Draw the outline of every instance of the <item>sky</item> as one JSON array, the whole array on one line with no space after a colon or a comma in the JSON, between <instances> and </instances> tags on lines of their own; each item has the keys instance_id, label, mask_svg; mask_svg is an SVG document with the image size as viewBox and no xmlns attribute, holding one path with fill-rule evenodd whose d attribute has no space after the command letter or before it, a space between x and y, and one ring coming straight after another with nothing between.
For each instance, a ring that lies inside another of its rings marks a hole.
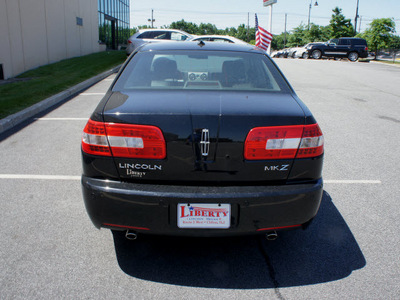
<instances>
[{"instance_id":1,"label":"sky","mask_svg":"<svg viewBox=\"0 0 400 300\"><path fill-rule=\"evenodd\" d=\"M260 26L269 29L269 8L263 6L263 0L157 0L130 0L130 23L132 28L141 25L150 25L148 21L151 17L151 10L154 9L154 27L159 28L164 25L168 26L175 21L184 20L195 24L206 23L215 24L220 30L229 27L237 27L241 24L248 24L248 13L250 13L250 26L254 28L254 13L258 14ZM312 23L324 26L328 25L334 8L338 6L346 18L351 19L353 24L356 13L357 0L318 0L318 6L314 6L316 0L279 0L273 5L272 22L272 34L279 34L285 31L285 14L287 14L286 26L288 31L302 24L307 25L308 21L309 5L312 4L310 18ZM374 18L393 18L396 23L397 34L400 35L400 0L359 0L359 18L357 26L359 30L361 21L361 31L365 30Z\"/></svg>"}]
</instances>

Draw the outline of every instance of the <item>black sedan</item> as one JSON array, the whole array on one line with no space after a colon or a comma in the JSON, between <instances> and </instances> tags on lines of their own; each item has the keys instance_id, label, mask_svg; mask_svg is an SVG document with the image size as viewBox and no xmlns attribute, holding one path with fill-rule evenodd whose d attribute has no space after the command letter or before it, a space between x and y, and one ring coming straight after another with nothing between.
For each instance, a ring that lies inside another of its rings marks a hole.
<instances>
[{"instance_id":1,"label":"black sedan","mask_svg":"<svg viewBox=\"0 0 400 300\"><path fill-rule=\"evenodd\" d=\"M82 146L83 173L82 178L83 196L88 214L96 227L127 231L127 237L136 238L137 233L185 236L226 236L264 233L274 235L277 230L305 228L318 212L322 195L323 136L319 126L309 110L299 98L272 60L261 50L249 45L224 44L202 42L198 43L171 43L149 44L140 48L129 57L108 91L90 118L83 132Z\"/></svg>"}]
</instances>

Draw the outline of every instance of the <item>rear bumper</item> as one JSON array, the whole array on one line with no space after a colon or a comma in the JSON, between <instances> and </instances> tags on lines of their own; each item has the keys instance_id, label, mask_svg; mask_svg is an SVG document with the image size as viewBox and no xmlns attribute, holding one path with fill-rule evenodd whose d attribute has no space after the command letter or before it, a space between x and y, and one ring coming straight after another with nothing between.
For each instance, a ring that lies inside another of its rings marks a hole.
<instances>
[{"instance_id":1,"label":"rear bumper","mask_svg":"<svg viewBox=\"0 0 400 300\"><path fill-rule=\"evenodd\" d=\"M359 58L367 58L368 56L368 52L366 51L361 51L363 52L359 52Z\"/></svg>"},{"instance_id":2,"label":"rear bumper","mask_svg":"<svg viewBox=\"0 0 400 300\"><path fill-rule=\"evenodd\" d=\"M129 229L139 232L151 234L185 236L228 236L264 233L269 230L295 228L311 220L316 214L320 205L323 189L322 178L312 183L275 186L233 186L229 187L211 186L182 186L139 184L97 179L82 176L83 197L88 214L96 228L103 227L118 230L125 230ZM231 226L227 229L182 229L177 227L177 203L231 203Z\"/></svg>"}]
</instances>

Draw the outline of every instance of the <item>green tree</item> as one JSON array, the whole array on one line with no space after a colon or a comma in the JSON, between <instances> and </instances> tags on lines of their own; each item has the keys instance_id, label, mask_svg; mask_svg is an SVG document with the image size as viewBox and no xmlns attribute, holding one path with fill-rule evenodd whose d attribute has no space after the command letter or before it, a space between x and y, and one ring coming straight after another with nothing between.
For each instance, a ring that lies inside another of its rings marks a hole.
<instances>
[{"instance_id":1,"label":"green tree","mask_svg":"<svg viewBox=\"0 0 400 300\"><path fill-rule=\"evenodd\" d=\"M272 40L271 43L271 49L277 50L282 49L285 47L284 42L284 33L279 34L281 35L274 35ZM286 39L288 39L288 32L286 35Z\"/></svg>"},{"instance_id":2,"label":"green tree","mask_svg":"<svg viewBox=\"0 0 400 300\"><path fill-rule=\"evenodd\" d=\"M310 30L306 31L305 34L306 35L305 40L308 42L321 42L326 41L330 39L330 34L329 30L327 26L323 26L317 25L312 23L311 25L310 23Z\"/></svg>"},{"instance_id":3,"label":"green tree","mask_svg":"<svg viewBox=\"0 0 400 300\"><path fill-rule=\"evenodd\" d=\"M219 34L219 32L218 28L214 25L210 23L204 24L206 23L201 23L199 27L198 28L198 33L196 34L203 35L212 35Z\"/></svg>"},{"instance_id":4,"label":"green tree","mask_svg":"<svg viewBox=\"0 0 400 300\"><path fill-rule=\"evenodd\" d=\"M255 44L255 31L256 33L255 27L251 27L250 29L249 27L249 43L254 44Z\"/></svg>"},{"instance_id":5,"label":"green tree","mask_svg":"<svg viewBox=\"0 0 400 300\"><path fill-rule=\"evenodd\" d=\"M400 49L400 36L394 35L393 34L389 47L392 49Z\"/></svg>"},{"instance_id":6,"label":"green tree","mask_svg":"<svg viewBox=\"0 0 400 300\"><path fill-rule=\"evenodd\" d=\"M393 19L387 18L382 18L378 19L374 19L371 23L369 27L361 36L366 39L369 47L375 51L375 60L378 49L390 48L391 44L394 39L395 27L395 23Z\"/></svg>"},{"instance_id":7,"label":"green tree","mask_svg":"<svg viewBox=\"0 0 400 300\"><path fill-rule=\"evenodd\" d=\"M333 12L328 28L330 34L330 38L349 37L355 36L354 35L354 29L352 24L351 23L350 19L346 19L344 15L343 16L342 11L343 10L338 7L332 10Z\"/></svg>"},{"instance_id":8,"label":"green tree","mask_svg":"<svg viewBox=\"0 0 400 300\"><path fill-rule=\"evenodd\" d=\"M138 28L138 30L145 29L152 29L152 27L148 25L139 25Z\"/></svg>"},{"instance_id":9,"label":"green tree","mask_svg":"<svg viewBox=\"0 0 400 300\"><path fill-rule=\"evenodd\" d=\"M235 38L238 32L237 28L233 27L229 28L227 28L223 31L223 35L234 36Z\"/></svg>"},{"instance_id":10,"label":"green tree","mask_svg":"<svg viewBox=\"0 0 400 300\"><path fill-rule=\"evenodd\" d=\"M292 30L287 42L286 46L289 47L293 47L302 46L308 43L307 36L306 38L307 27L302 23L297 27Z\"/></svg>"},{"instance_id":11,"label":"green tree","mask_svg":"<svg viewBox=\"0 0 400 300\"><path fill-rule=\"evenodd\" d=\"M244 24L240 24L242 25L239 25L237 32L235 36L237 38L244 41L247 41L247 26Z\"/></svg>"},{"instance_id":12,"label":"green tree","mask_svg":"<svg viewBox=\"0 0 400 300\"><path fill-rule=\"evenodd\" d=\"M182 20L171 23L172 24L168 27L171 29L175 29L184 31L190 34L199 34L199 29L198 25L191 22L187 22L182 19Z\"/></svg>"}]
</instances>

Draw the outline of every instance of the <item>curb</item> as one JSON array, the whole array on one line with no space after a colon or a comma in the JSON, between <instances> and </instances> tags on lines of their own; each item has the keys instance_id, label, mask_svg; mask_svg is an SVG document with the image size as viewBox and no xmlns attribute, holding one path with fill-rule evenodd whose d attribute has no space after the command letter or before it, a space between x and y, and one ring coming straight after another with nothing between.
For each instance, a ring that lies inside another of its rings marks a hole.
<instances>
[{"instance_id":1,"label":"curb","mask_svg":"<svg viewBox=\"0 0 400 300\"><path fill-rule=\"evenodd\" d=\"M371 60L372 63L376 64L380 64L386 66L390 66L399 68L400 66L400 64L398 64L384 63L385 62Z\"/></svg>"},{"instance_id":2,"label":"curb","mask_svg":"<svg viewBox=\"0 0 400 300\"><path fill-rule=\"evenodd\" d=\"M44 111L64 101L70 97L75 95L100 81L114 73L117 73L121 65L95 76L80 83L64 91L52 96L25 109L0 120L0 134L1 134L15 127L23 122Z\"/></svg>"}]
</instances>

